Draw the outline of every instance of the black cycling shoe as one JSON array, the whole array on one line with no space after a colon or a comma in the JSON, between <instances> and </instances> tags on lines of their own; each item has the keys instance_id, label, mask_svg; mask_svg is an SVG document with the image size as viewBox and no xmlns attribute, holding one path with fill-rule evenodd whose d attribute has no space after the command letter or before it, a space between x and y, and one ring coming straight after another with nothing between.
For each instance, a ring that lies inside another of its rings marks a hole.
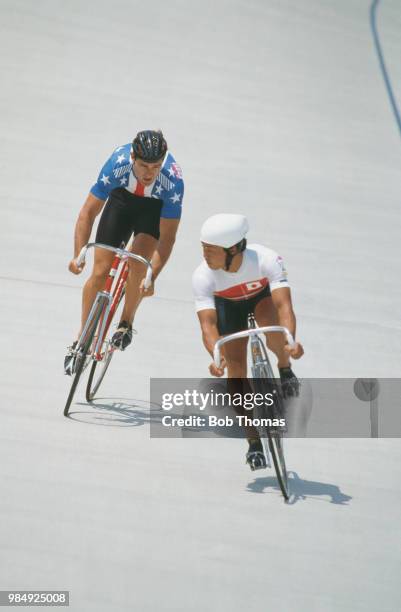
<instances>
[{"instance_id":1,"label":"black cycling shoe","mask_svg":"<svg viewBox=\"0 0 401 612\"><path fill-rule=\"evenodd\" d=\"M133 334L132 329L132 325L125 321L121 321L116 332L114 334L112 338L112 344L115 348L120 350L124 350L128 347L132 340L132 336Z\"/></svg>"},{"instance_id":2,"label":"black cycling shoe","mask_svg":"<svg viewBox=\"0 0 401 612\"><path fill-rule=\"evenodd\" d=\"M250 467L252 471L263 469L267 467L266 460L262 444L260 440L256 440L249 442L249 449L246 455L246 462Z\"/></svg>"},{"instance_id":3,"label":"black cycling shoe","mask_svg":"<svg viewBox=\"0 0 401 612\"><path fill-rule=\"evenodd\" d=\"M65 375L71 376L75 373L76 359L77 355L76 354L75 349L77 345L77 340L67 349L67 353L64 359L64 371Z\"/></svg>"},{"instance_id":4,"label":"black cycling shoe","mask_svg":"<svg viewBox=\"0 0 401 612\"><path fill-rule=\"evenodd\" d=\"M299 396L299 391L300 385L299 381L293 372L290 366L286 367L279 368L280 379L283 396L286 400L289 397L295 397Z\"/></svg>"}]
</instances>

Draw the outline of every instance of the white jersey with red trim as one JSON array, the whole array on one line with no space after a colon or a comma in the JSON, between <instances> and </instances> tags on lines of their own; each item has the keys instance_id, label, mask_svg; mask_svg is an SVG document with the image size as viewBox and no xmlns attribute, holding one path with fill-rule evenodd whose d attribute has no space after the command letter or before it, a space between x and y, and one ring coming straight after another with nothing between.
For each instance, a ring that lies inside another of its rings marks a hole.
<instances>
[{"instance_id":1,"label":"white jersey with red trim","mask_svg":"<svg viewBox=\"0 0 401 612\"><path fill-rule=\"evenodd\" d=\"M258 244L251 244L244 251L241 266L237 272L228 272L222 269L216 270L210 269L204 260L195 271L192 280L196 307L196 311L207 309L215 309L215 296L237 301L252 298L269 285L270 291L289 286L283 260L275 251Z\"/></svg>"}]
</instances>

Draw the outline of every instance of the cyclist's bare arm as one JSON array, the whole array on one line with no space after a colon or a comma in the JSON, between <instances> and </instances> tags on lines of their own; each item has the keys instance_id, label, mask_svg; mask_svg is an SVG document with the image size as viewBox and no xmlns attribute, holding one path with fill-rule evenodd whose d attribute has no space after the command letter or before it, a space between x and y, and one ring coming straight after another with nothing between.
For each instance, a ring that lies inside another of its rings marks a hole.
<instances>
[{"instance_id":1,"label":"cyclist's bare arm","mask_svg":"<svg viewBox=\"0 0 401 612\"><path fill-rule=\"evenodd\" d=\"M220 337L217 326L217 314L215 309L206 309L198 311L198 316L201 327L202 333L202 337L204 345L209 354L213 357L213 352L214 346L216 342Z\"/></svg>"},{"instance_id":2,"label":"cyclist's bare arm","mask_svg":"<svg viewBox=\"0 0 401 612\"><path fill-rule=\"evenodd\" d=\"M101 211L104 205L105 201L96 197L93 194L89 193L84 204L81 209L76 224L74 238L74 257L78 257L79 254L82 248L89 240L92 228L96 217Z\"/></svg>"},{"instance_id":3,"label":"cyclist's bare arm","mask_svg":"<svg viewBox=\"0 0 401 612\"><path fill-rule=\"evenodd\" d=\"M105 201L100 199L89 193L81 209L76 223L74 235L74 257L69 265L69 270L75 274L79 274L82 270L84 266L78 267L76 260L83 246L88 243L94 222L96 217L101 211L104 205Z\"/></svg>"},{"instance_id":4,"label":"cyclist's bare arm","mask_svg":"<svg viewBox=\"0 0 401 612\"><path fill-rule=\"evenodd\" d=\"M215 309L205 309L197 312L201 327L203 343L206 349L213 358L213 351L215 344L220 337L217 325L217 314ZM214 362L210 365L209 370L213 376L222 376L225 368L225 361L223 356L222 359L220 368L217 368Z\"/></svg>"},{"instance_id":5,"label":"cyclist's bare arm","mask_svg":"<svg viewBox=\"0 0 401 612\"><path fill-rule=\"evenodd\" d=\"M277 289L273 290L271 294L273 303L277 311L279 321L279 325L286 327L295 339L296 327L296 319L292 304L291 295L291 290L287 287ZM300 358L304 353L302 345L298 342L295 343L291 348L286 344L286 349L290 356L296 359Z\"/></svg>"},{"instance_id":6,"label":"cyclist's bare arm","mask_svg":"<svg viewBox=\"0 0 401 612\"><path fill-rule=\"evenodd\" d=\"M290 288L286 287L276 289L271 292L272 300L277 312L279 321L279 325L285 326L290 332L295 339L296 324L296 320L292 304Z\"/></svg>"},{"instance_id":7,"label":"cyclist's bare arm","mask_svg":"<svg viewBox=\"0 0 401 612\"><path fill-rule=\"evenodd\" d=\"M153 280L155 280L167 262L171 254L175 241L180 219L172 219L160 218L160 236L158 245L151 261L153 270Z\"/></svg>"}]
</instances>

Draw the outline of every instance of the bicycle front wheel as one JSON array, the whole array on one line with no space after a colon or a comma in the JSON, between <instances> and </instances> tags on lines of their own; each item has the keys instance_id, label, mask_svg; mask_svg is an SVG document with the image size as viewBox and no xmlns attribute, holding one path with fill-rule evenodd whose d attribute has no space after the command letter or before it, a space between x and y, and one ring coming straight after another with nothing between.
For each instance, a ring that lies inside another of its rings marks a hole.
<instances>
[{"instance_id":1,"label":"bicycle front wheel","mask_svg":"<svg viewBox=\"0 0 401 612\"><path fill-rule=\"evenodd\" d=\"M257 375L252 381L257 390L263 393L267 391L274 393L274 411L270 411L263 407L261 416L268 417L281 417L285 414L284 409L284 403L282 398L281 391L275 380L273 371L263 342L259 338L259 345L263 360L259 363L254 363L254 370ZM287 471L285 461L283 445L283 435L281 431L277 431L269 427L265 427L269 450L272 457L279 486L285 501L289 500L290 495Z\"/></svg>"},{"instance_id":2,"label":"bicycle front wheel","mask_svg":"<svg viewBox=\"0 0 401 612\"><path fill-rule=\"evenodd\" d=\"M69 410L81 376L83 371L88 363L88 359L90 350L103 309L107 302L103 299L99 299L93 311L90 323L89 323L85 337L82 341L81 345L77 350L75 373L68 397L64 409L64 416L68 416Z\"/></svg>"},{"instance_id":3,"label":"bicycle front wheel","mask_svg":"<svg viewBox=\"0 0 401 612\"><path fill-rule=\"evenodd\" d=\"M99 389L102 382L109 366L114 353L114 349L112 349L110 341L107 340L102 360L100 361L94 360L92 364L86 389L86 400L89 402L93 401L94 398Z\"/></svg>"},{"instance_id":4,"label":"bicycle front wheel","mask_svg":"<svg viewBox=\"0 0 401 612\"><path fill-rule=\"evenodd\" d=\"M272 432L269 428L266 428L269 449L272 456L277 478L281 491L285 500L288 501L290 496L288 480L283 448L283 438L281 433Z\"/></svg>"}]
</instances>

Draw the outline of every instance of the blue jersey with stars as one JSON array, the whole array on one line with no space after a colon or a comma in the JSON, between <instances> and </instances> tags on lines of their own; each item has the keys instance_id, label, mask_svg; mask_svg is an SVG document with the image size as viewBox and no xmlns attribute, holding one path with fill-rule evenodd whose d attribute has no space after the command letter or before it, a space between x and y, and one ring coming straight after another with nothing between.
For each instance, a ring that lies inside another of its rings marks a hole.
<instances>
[{"instance_id":1,"label":"blue jersey with stars","mask_svg":"<svg viewBox=\"0 0 401 612\"><path fill-rule=\"evenodd\" d=\"M181 218L181 211L184 192L184 184L181 169L169 151L166 154L159 174L154 182L148 186L144 186L138 183L133 171L131 156L132 145L129 143L116 149L100 171L97 181L91 188L90 192L99 199L106 200L112 190L118 187L123 187L130 192L163 200L161 212L161 217L166 218L177 219Z\"/></svg>"}]
</instances>

